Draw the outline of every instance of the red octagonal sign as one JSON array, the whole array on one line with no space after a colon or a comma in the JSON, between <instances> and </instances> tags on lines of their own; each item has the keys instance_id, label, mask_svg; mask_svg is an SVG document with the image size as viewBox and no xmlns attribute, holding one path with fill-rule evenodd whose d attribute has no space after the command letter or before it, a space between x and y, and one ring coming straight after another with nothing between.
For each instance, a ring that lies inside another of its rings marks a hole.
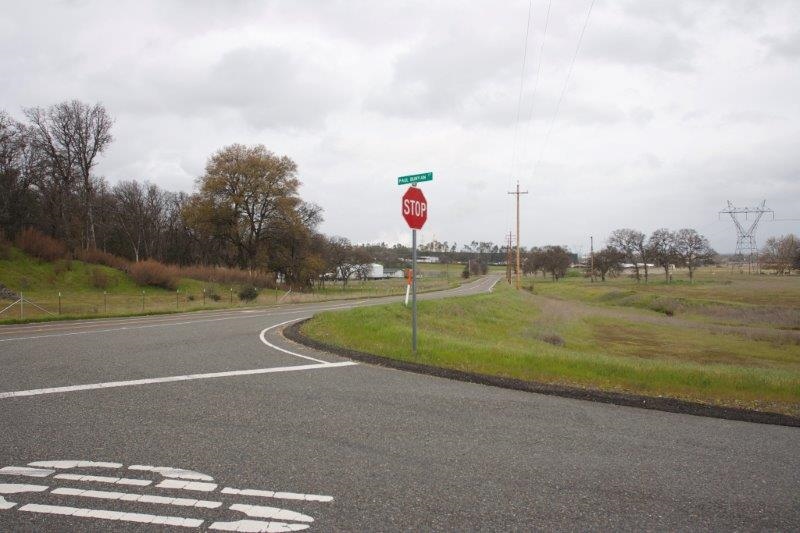
<instances>
[{"instance_id":1,"label":"red octagonal sign","mask_svg":"<svg viewBox=\"0 0 800 533\"><path fill-rule=\"evenodd\" d=\"M426 221L428 208L426 199L421 189L417 187L409 187L402 198L402 215L411 229L421 230Z\"/></svg>"}]
</instances>

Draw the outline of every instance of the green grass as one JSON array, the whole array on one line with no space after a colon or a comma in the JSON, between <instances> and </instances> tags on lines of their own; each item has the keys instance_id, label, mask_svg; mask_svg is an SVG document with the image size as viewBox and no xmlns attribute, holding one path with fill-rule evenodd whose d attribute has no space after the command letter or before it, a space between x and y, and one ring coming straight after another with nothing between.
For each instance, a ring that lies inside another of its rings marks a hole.
<instances>
[{"instance_id":1,"label":"green grass","mask_svg":"<svg viewBox=\"0 0 800 533\"><path fill-rule=\"evenodd\" d=\"M419 350L415 357L410 352L410 312L400 304L320 314L303 327L306 334L331 344L398 359L489 375L656 396L666 396L721 405L745 407L800 415L800 348L797 344L749 339L735 334L710 333L704 330L583 314L555 317L544 314L535 297L526 292L515 292L501 282L493 294L421 302L419 309Z\"/></svg>"},{"instance_id":2,"label":"green grass","mask_svg":"<svg viewBox=\"0 0 800 533\"><path fill-rule=\"evenodd\" d=\"M650 282L638 283L629 276L622 276L592 283L584 277L571 277L555 282L541 278L525 278L523 284L528 288L533 281L536 294L607 306L633 307L710 323L734 325L775 327L800 330L800 276L748 275L721 268L702 268L695 273L695 283L689 283L687 271L679 271L674 274L674 282L667 284L664 280L663 271L651 271Z\"/></svg>"},{"instance_id":3,"label":"green grass","mask_svg":"<svg viewBox=\"0 0 800 533\"><path fill-rule=\"evenodd\" d=\"M155 287L138 285L125 273L117 269L75 261L44 262L31 257L11 246L8 259L0 259L0 283L18 293L22 293L26 299L47 310L43 311L26 303L21 313L18 304L0 315L0 324L110 316L127 316L228 308L323 301L338 299L367 298L404 294L406 281L402 279L377 280L364 282L350 281L345 289L341 283L329 283L322 289L304 292L262 289L254 302L240 302L237 294L240 287L208 282L189 278L180 278L176 291ZM427 265L418 287L421 292L454 287L461 282L451 266L450 277L442 265ZM94 287L91 280L93 271L99 272L109 280L105 288ZM10 304L11 300L0 300L0 310ZM220 298L215 301L211 294L217 294Z\"/></svg>"}]
</instances>

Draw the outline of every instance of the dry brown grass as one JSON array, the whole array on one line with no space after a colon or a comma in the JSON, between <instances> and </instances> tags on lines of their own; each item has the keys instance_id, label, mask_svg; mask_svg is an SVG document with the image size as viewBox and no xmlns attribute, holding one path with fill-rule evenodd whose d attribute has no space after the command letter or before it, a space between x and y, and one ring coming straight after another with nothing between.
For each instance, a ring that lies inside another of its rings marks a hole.
<instances>
[{"instance_id":1,"label":"dry brown grass","mask_svg":"<svg viewBox=\"0 0 800 533\"><path fill-rule=\"evenodd\" d=\"M151 260L147 260L134 263L129 266L129 274L138 285L159 287L171 290L176 290L178 283L178 279L174 272L174 269L157 261Z\"/></svg>"}]
</instances>

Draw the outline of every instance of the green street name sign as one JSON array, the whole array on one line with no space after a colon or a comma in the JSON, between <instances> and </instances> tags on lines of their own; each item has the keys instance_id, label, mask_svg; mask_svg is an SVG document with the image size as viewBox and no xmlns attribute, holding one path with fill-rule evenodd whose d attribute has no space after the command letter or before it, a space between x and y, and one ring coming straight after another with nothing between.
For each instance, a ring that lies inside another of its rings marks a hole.
<instances>
[{"instance_id":1,"label":"green street name sign","mask_svg":"<svg viewBox=\"0 0 800 533\"><path fill-rule=\"evenodd\" d=\"M432 181L433 177L433 172L426 172L428 173L423 173L412 175L398 177L398 185L405 185L412 184L420 182Z\"/></svg>"}]
</instances>

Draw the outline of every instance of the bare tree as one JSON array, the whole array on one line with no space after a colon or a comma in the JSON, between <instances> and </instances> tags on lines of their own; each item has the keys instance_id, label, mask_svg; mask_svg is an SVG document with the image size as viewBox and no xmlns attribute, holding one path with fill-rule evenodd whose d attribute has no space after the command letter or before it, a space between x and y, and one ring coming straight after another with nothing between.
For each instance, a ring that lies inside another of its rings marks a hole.
<instances>
[{"instance_id":1,"label":"bare tree","mask_svg":"<svg viewBox=\"0 0 800 533\"><path fill-rule=\"evenodd\" d=\"M770 237L766 242L761 254L761 261L765 267L775 270L776 274L782 275L791 273L792 268L797 268L795 263L800 256L800 241L792 234L779 237Z\"/></svg>"},{"instance_id":2,"label":"bare tree","mask_svg":"<svg viewBox=\"0 0 800 533\"><path fill-rule=\"evenodd\" d=\"M648 243L649 252L653 259L656 265L664 269L666 282L670 283L670 267L678 261L676 249L676 237L674 233L665 228L661 228L654 231L650 237Z\"/></svg>"},{"instance_id":3,"label":"bare tree","mask_svg":"<svg viewBox=\"0 0 800 533\"><path fill-rule=\"evenodd\" d=\"M101 103L90 106L78 100L73 100L53 105L46 109L37 107L23 110L31 125L32 141L35 147L41 151L47 161L47 171L57 186L59 201L58 209L65 238L68 226L67 197L74 192L79 192L81 197L83 225L81 237L86 248L96 246L93 207L93 187L92 172L98 155L103 152L113 139L110 132L113 121ZM80 191L76 190L80 181Z\"/></svg>"},{"instance_id":4,"label":"bare tree","mask_svg":"<svg viewBox=\"0 0 800 533\"><path fill-rule=\"evenodd\" d=\"M622 253L626 261L633 265L637 282L641 280L639 264L641 251L645 248L644 242L646 237L643 233L633 229L626 228L613 231L608 240L608 245Z\"/></svg>"},{"instance_id":5,"label":"bare tree","mask_svg":"<svg viewBox=\"0 0 800 533\"><path fill-rule=\"evenodd\" d=\"M613 247L607 246L606 248L595 253L594 264L595 268L600 275L602 281L605 281L607 276L612 277L617 275L621 269L621 263L625 256L619 251Z\"/></svg>"},{"instance_id":6,"label":"bare tree","mask_svg":"<svg viewBox=\"0 0 800 533\"><path fill-rule=\"evenodd\" d=\"M700 265L705 264L713 258L715 252L710 246L708 240L693 229L681 229L675 233L675 247L676 255L679 259L681 263L689 269L690 281L693 282L693 278L694 270Z\"/></svg>"}]
</instances>

